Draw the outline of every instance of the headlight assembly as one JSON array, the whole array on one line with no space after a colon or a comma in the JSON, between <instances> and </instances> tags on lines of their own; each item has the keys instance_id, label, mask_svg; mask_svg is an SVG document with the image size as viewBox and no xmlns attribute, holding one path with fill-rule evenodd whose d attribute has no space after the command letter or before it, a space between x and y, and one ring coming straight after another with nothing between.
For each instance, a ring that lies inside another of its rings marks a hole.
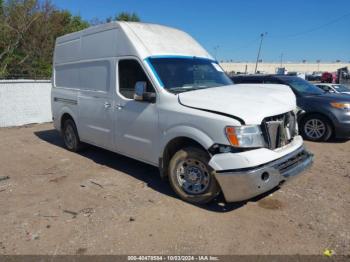
<instances>
[{"instance_id":1,"label":"headlight assembly","mask_svg":"<svg viewBox=\"0 0 350 262\"><path fill-rule=\"evenodd\" d=\"M260 126L237 126L235 127L231 126L227 126L225 129L225 133L228 140L233 147L250 148L256 148L265 147L265 142Z\"/></svg>"}]
</instances>

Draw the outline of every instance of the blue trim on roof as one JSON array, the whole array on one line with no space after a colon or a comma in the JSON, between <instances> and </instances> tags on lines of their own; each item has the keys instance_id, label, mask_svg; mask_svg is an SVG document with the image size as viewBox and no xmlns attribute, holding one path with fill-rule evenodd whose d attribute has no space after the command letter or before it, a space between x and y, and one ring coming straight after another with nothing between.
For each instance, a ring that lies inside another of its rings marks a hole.
<instances>
[{"instance_id":1,"label":"blue trim on roof","mask_svg":"<svg viewBox=\"0 0 350 262\"><path fill-rule=\"evenodd\" d=\"M147 63L151 70L153 74L156 78L160 86L164 88L164 85L158 74L152 64L149 60L149 58L147 58L143 60Z\"/></svg>"}]
</instances>

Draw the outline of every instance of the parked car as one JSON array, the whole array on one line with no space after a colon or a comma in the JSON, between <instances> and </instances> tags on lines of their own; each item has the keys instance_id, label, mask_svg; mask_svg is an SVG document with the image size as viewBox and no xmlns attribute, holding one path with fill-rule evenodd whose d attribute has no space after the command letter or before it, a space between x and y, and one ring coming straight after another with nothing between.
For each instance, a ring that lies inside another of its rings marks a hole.
<instances>
[{"instance_id":1,"label":"parked car","mask_svg":"<svg viewBox=\"0 0 350 262\"><path fill-rule=\"evenodd\" d=\"M233 81L237 84L243 83L258 84L266 83L271 84L283 84L289 86L295 94L297 98L297 105L306 112L298 118L300 129L300 131L304 138L313 141L328 141L331 137L344 138L350 138L350 97L339 94L326 93L310 83L297 77L274 75L265 75L263 76L244 76L234 77Z\"/></svg>"},{"instance_id":2,"label":"parked car","mask_svg":"<svg viewBox=\"0 0 350 262\"><path fill-rule=\"evenodd\" d=\"M324 83L337 83L338 80L337 73L324 72L321 77L321 82Z\"/></svg>"},{"instance_id":3,"label":"parked car","mask_svg":"<svg viewBox=\"0 0 350 262\"><path fill-rule=\"evenodd\" d=\"M291 76L295 76L301 78L305 80L306 76L305 73L295 72L289 72L285 75Z\"/></svg>"},{"instance_id":4,"label":"parked car","mask_svg":"<svg viewBox=\"0 0 350 262\"><path fill-rule=\"evenodd\" d=\"M296 132L296 98L288 87L271 85L263 89L257 86L234 86L218 63L189 35L179 30L159 25L122 22L114 22L90 28L58 38L55 45L53 71L52 108L54 127L62 133L65 146L76 153L84 142L116 152L158 167L163 178L168 178L173 189L183 199L192 203L206 203L212 200L222 191L227 202L245 200L271 190L290 178L299 174L312 164L312 155L304 149L302 138Z\"/></svg>"},{"instance_id":5,"label":"parked car","mask_svg":"<svg viewBox=\"0 0 350 262\"><path fill-rule=\"evenodd\" d=\"M306 80L311 81L319 82L321 81L322 73L323 72L314 72L311 74L307 74L306 76Z\"/></svg>"},{"instance_id":6,"label":"parked car","mask_svg":"<svg viewBox=\"0 0 350 262\"><path fill-rule=\"evenodd\" d=\"M350 88L344 85L338 84L334 84L318 83L319 84L314 84L321 89L326 92L335 93L341 93L345 94L350 95Z\"/></svg>"}]
</instances>

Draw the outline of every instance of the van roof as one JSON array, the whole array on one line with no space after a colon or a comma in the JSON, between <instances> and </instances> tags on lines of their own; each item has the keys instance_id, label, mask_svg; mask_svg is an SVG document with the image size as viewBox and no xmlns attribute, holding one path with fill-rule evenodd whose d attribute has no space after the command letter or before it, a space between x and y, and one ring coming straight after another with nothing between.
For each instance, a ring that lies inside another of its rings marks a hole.
<instances>
[{"instance_id":1,"label":"van roof","mask_svg":"<svg viewBox=\"0 0 350 262\"><path fill-rule=\"evenodd\" d=\"M109 31L114 36L104 37L102 33L100 41L102 46L106 45L106 41L113 42L109 44L110 53L109 56L125 56L129 55L133 56L137 56L143 59L153 56L164 56L168 55L187 56L193 56L213 59L209 53L188 34L180 30L162 25L136 22L112 22L109 23L93 26L84 30L62 36L56 39L56 47L64 45L69 42L88 37L97 33L101 33ZM94 48L108 48L107 46L103 47L94 44Z\"/></svg>"}]
</instances>

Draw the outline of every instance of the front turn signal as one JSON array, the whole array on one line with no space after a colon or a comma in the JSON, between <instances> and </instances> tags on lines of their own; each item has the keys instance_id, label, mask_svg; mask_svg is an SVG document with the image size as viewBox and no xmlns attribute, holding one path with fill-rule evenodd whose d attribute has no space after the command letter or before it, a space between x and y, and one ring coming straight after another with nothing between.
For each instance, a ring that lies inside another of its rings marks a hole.
<instances>
[{"instance_id":1,"label":"front turn signal","mask_svg":"<svg viewBox=\"0 0 350 262\"><path fill-rule=\"evenodd\" d=\"M230 127L226 127L225 130L227 138L233 147L234 146L239 146L239 140L238 140L236 132L234 127L228 126Z\"/></svg>"}]
</instances>

